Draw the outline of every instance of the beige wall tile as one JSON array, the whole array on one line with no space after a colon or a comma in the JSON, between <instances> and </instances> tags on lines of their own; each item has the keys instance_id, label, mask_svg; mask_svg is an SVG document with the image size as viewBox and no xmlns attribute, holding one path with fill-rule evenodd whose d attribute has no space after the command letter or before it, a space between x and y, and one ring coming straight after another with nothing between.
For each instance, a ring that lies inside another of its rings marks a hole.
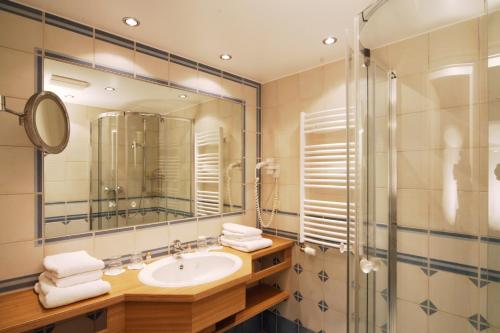
<instances>
[{"instance_id":1,"label":"beige wall tile","mask_svg":"<svg viewBox=\"0 0 500 333\"><path fill-rule=\"evenodd\" d=\"M94 47L93 38L79 34L47 24L44 25L44 41L46 50L54 51L66 55L81 59L88 62L93 63L94 61Z\"/></svg>"},{"instance_id":2,"label":"beige wall tile","mask_svg":"<svg viewBox=\"0 0 500 333\"><path fill-rule=\"evenodd\" d=\"M327 333L334 332L347 332L347 319L345 314L337 311L330 310L323 314L323 319L322 324L323 328Z\"/></svg>"},{"instance_id":3,"label":"beige wall tile","mask_svg":"<svg viewBox=\"0 0 500 333\"><path fill-rule=\"evenodd\" d=\"M75 251L84 250L90 255L94 255L93 241L94 241L93 237L87 237L83 238L79 238L54 242L45 243L44 248L44 256L52 255L61 253L66 252L71 252Z\"/></svg>"},{"instance_id":4,"label":"beige wall tile","mask_svg":"<svg viewBox=\"0 0 500 333\"><path fill-rule=\"evenodd\" d=\"M442 190L451 193L458 191L475 191L479 190L479 149L453 149L436 150L430 151L430 185L432 189Z\"/></svg>"},{"instance_id":5,"label":"beige wall tile","mask_svg":"<svg viewBox=\"0 0 500 333\"><path fill-rule=\"evenodd\" d=\"M2 28L0 31L0 46L8 47L9 48L33 53L35 48L42 48L42 23L35 20L30 19L17 15L12 14L5 11L0 11L0 20L2 23Z\"/></svg>"},{"instance_id":6,"label":"beige wall tile","mask_svg":"<svg viewBox=\"0 0 500 333\"><path fill-rule=\"evenodd\" d=\"M0 112L0 141L2 145L11 146L17 146L32 147L33 145L29 139L26 133L24 126L19 124L19 119L12 115L5 112ZM24 113L24 107L27 101L28 100L23 99L11 98L6 98L6 104L8 108L16 112L20 113Z\"/></svg>"},{"instance_id":7,"label":"beige wall tile","mask_svg":"<svg viewBox=\"0 0 500 333\"><path fill-rule=\"evenodd\" d=\"M429 34L429 64L431 68L434 68L448 65L471 62L477 60L479 56L478 19L473 19L467 21L434 31Z\"/></svg>"},{"instance_id":8,"label":"beige wall tile","mask_svg":"<svg viewBox=\"0 0 500 333\"><path fill-rule=\"evenodd\" d=\"M170 224L169 233L169 237L171 244L175 240L179 240L183 242L191 241L197 239L198 233L197 224L197 220L192 222L182 223Z\"/></svg>"},{"instance_id":9,"label":"beige wall tile","mask_svg":"<svg viewBox=\"0 0 500 333\"><path fill-rule=\"evenodd\" d=\"M320 301L305 299L300 302L300 319L303 325L308 328L312 330L317 331L321 330L321 321L323 313L322 313L317 305L317 303Z\"/></svg>"},{"instance_id":10,"label":"beige wall tile","mask_svg":"<svg viewBox=\"0 0 500 333\"><path fill-rule=\"evenodd\" d=\"M144 54L139 52L135 52L135 74L143 76L150 77L163 80L168 81L169 77L169 61L156 57Z\"/></svg>"},{"instance_id":11,"label":"beige wall tile","mask_svg":"<svg viewBox=\"0 0 500 333\"><path fill-rule=\"evenodd\" d=\"M202 220L200 220L199 219L197 228L198 230L198 236L213 237L218 237L222 232L222 219L219 217L214 217L214 218Z\"/></svg>"},{"instance_id":12,"label":"beige wall tile","mask_svg":"<svg viewBox=\"0 0 500 333\"><path fill-rule=\"evenodd\" d=\"M397 194L398 198L397 204L398 206L398 225L427 229L428 228L429 214L429 191L417 189L399 189Z\"/></svg>"},{"instance_id":13,"label":"beige wall tile","mask_svg":"<svg viewBox=\"0 0 500 333\"><path fill-rule=\"evenodd\" d=\"M429 184L429 153L426 151L408 151L406 152L399 152L397 157L398 169L398 188L428 188Z\"/></svg>"},{"instance_id":14,"label":"beige wall tile","mask_svg":"<svg viewBox=\"0 0 500 333\"><path fill-rule=\"evenodd\" d=\"M296 101L299 97L299 84L298 75L294 75L283 78L277 81L277 89L278 105L283 105L290 104Z\"/></svg>"},{"instance_id":15,"label":"beige wall tile","mask_svg":"<svg viewBox=\"0 0 500 333\"><path fill-rule=\"evenodd\" d=\"M480 199L479 192L459 191L445 191L430 191L430 213L429 217L430 225L431 230L442 230L479 235L479 211Z\"/></svg>"},{"instance_id":16,"label":"beige wall tile","mask_svg":"<svg viewBox=\"0 0 500 333\"><path fill-rule=\"evenodd\" d=\"M321 66L310 70L299 73L299 95L300 99L305 99L319 97L323 92L324 85L325 81L324 74L325 76L325 67Z\"/></svg>"},{"instance_id":17,"label":"beige wall tile","mask_svg":"<svg viewBox=\"0 0 500 333\"><path fill-rule=\"evenodd\" d=\"M278 81L272 81L262 85L262 107L265 108L272 108L278 106Z\"/></svg>"},{"instance_id":18,"label":"beige wall tile","mask_svg":"<svg viewBox=\"0 0 500 333\"><path fill-rule=\"evenodd\" d=\"M164 225L155 227L143 229L136 229L135 234L135 251L143 251L157 248L167 246L170 244L169 239L169 229L168 225Z\"/></svg>"},{"instance_id":19,"label":"beige wall tile","mask_svg":"<svg viewBox=\"0 0 500 333\"><path fill-rule=\"evenodd\" d=\"M222 78L219 76L217 76L198 71L198 89L205 92L209 92L214 94L221 95L223 94L222 82Z\"/></svg>"},{"instance_id":20,"label":"beige wall tile","mask_svg":"<svg viewBox=\"0 0 500 333\"><path fill-rule=\"evenodd\" d=\"M397 265L397 274L398 278L397 289L397 298L419 304L429 298L428 295L428 277L419 266L398 262Z\"/></svg>"},{"instance_id":21,"label":"beige wall tile","mask_svg":"<svg viewBox=\"0 0 500 333\"><path fill-rule=\"evenodd\" d=\"M34 219L35 215L35 199L34 194L19 194L17 195L0 195L0 221L2 221L2 231L0 234L0 244L11 242L25 241L35 239L35 223Z\"/></svg>"},{"instance_id":22,"label":"beige wall tile","mask_svg":"<svg viewBox=\"0 0 500 333\"><path fill-rule=\"evenodd\" d=\"M427 75L424 73L417 73L404 76L398 77L397 82L397 95L396 100L398 113L408 113L422 111L428 108L427 95ZM384 96L386 93L383 89Z\"/></svg>"},{"instance_id":23,"label":"beige wall tile","mask_svg":"<svg viewBox=\"0 0 500 333\"><path fill-rule=\"evenodd\" d=\"M423 233L417 232L401 230L397 232L397 237L398 241L397 246L398 252L420 256L424 257L428 257L428 237L427 233Z\"/></svg>"},{"instance_id":24,"label":"beige wall tile","mask_svg":"<svg viewBox=\"0 0 500 333\"><path fill-rule=\"evenodd\" d=\"M63 222L56 222L46 223L44 226L44 236L45 238L49 238L68 235L67 234L65 221Z\"/></svg>"},{"instance_id":25,"label":"beige wall tile","mask_svg":"<svg viewBox=\"0 0 500 333\"><path fill-rule=\"evenodd\" d=\"M345 98L346 94L345 85L345 65L343 60L328 64L324 66L324 80L323 89L324 91L322 99L323 99L323 107L326 109L330 108L345 107L346 103Z\"/></svg>"},{"instance_id":26,"label":"beige wall tile","mask_svg":"<svg viewBox=\"0 0 500 333\"><path fill-rule=\"evenodd\" d=\"M135 247L135 234L133 230L129 231L125 231L117 233L106 234L100 235L96 235L94 239L94 256L101 259L109 258L115 256L120 256L130 254Z\"/></svg>"},{"instance_id":27,"label":"beige wall tile","mask_svg":"<svg viewBox=\"0 0 500 333\"><path fill-rule=\"evenodd\" d=\"M429 111L430 139L432 148L440 149L449 148L458 148L479 147L479 106L472 106L464 108L456 108L442 109Z\"/></svg>"},{"instance_id":28,"label":"beige wall tile","mask_svg":"<svg viewBox=\"0 0 500 333\"><path fill-rule=\"evenodd\" d=\"M0 94L10 97L15 97L25 99L29 98L34 92L35 77L34 60L34 55L32 54L0 47L0 71L2 74L0 77Z\"/></svg>"},{"instance_id":29,"label":"beige wall tile","mask_svg":"<svg viewBox=\"0 0 500 333\"><path fill-rule=\"evenodd\" d=\"M0 271L0 280L3 280L42 272L43 246L37 244L33 240L20 242L8 243L0 245L0 265L5 268Z\"/></svg>"},{"instance_id":30,"label":"beige wall tile","mask_svg":"<svg viewBox=\"0 0 500 333\"><path fill-rule=\"evenodd\" d=\"M473 333L477 332L465 317L461 317L447 313L443 311L438 311L438 312L429 317L429 332L432 333L444 332L469 333Z\"/></svg>"},{"instance_id":31,"label":"beige wall tile","mask_svg":"<svg viewBox=\"0 0 500 333\"><path fill-rule=\"evenodd\" d=\"M429 317L421 310L419 305L417 304L401 300L397 300L397 332L414 333L418 333L427 332L427 325Z\"/></svg>"},{"instance_id":32,"label":"beige wall tile","mask_svg":"<svg viewBox=\"0 0 500 333\"><path fill-rule=\"evenodd\" d=\"M417 112L415 113L408 113L397 116L397 143L396 143L398 150L402 151L413 150L424 150L429 148L430 139L429 138L429 112Z\"/></svg>"},{"instance_id":33,"label":"beige wall tile","mask_svg":"<svg viewBox=\"0 0 500 333\"><path fill-rule=\"evenodd\" d=\"M431 235L429 239L429 253L431 258L439 259L473 266L477 266L479 261L479 243L475 240L466 240L435 235Z\"/></svg>"},{"instance_id":34,"label":"beige wall tile","mask_svg":"<svg viewBox=\"0 0 500 333\"><path fill-rule=\"evenodd\" d=\"M179 65L174 63L169 63L169 80L180 85L181 85L195 89L198 89L198 74L196 70Z\"/></svg>"},{"instance_id":35,"label":"beige wall tile","mask_svg":"<svg viewBox=\"0 0 500 333\"><path fill-rule=\"evenodd\" d=\"M18 147L10 147L0 146L0 156L3 156L0 160L0 194L25 194L34 192L34 148Z\"/></svg>"},{"instance_id":36,"label":"beige wall tile","mask_svg":"<svg viewBox=\"0 0 500 333\"><path fill-rule=\"evenodd\" d=\"M242 84L226 79L222 79L221 82L222 86L221 87L221 95L229 97L231 97L244 100L246 96ZM255 105L255 100L253 102L251 101L250 101L254 107Z\"/></svg>"},{"instance_id":37,"label":"beige wall tile","mask_svg":"<svg viewBox=\"0 0 500 333\"><path fill-rule=\"evenodd\" d=\"M430 298L439 310L464 317L469 317L471 314L478 313L479 299L479 289L468 277L461 275L445 272L439 272L429 277L429 290ZM463 302L464 299L468 301Z\"/></svg>"},{"instance_id":38,"label":"beige wall tile","mask_svg":"<svg viewBox=\"0 0 500 333\"><path fill-rule=\"evenodd\" d=\"M410 74L426 72L428 68L428 50L429 52L428 41L429 38L428 33L420 36L390 45L388 47L391 68L396 72L398 76L402 76Z\"/></svg>"},{"instance_id":39,"label":"beige wall tile","mask_svg":"<svg viewBox=\"0 0 500 333\"><path fill-rule=\"evenodd\" d=\"M95 47L95 63L101 65L112 68L131 73L135 72L134 71L134 51L129 49L99 40L96 39L94 43Z\"/></svg>"}]
</instances>

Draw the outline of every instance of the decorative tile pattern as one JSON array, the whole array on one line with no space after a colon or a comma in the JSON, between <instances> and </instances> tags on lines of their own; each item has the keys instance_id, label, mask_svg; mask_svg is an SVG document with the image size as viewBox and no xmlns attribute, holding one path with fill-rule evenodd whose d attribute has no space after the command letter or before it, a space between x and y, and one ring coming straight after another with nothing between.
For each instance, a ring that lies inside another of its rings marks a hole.
<instances>
[{"instance_id":1,"label":"decorative tile pattern","mask_svg":"<svg viewBox=\"0 0 500 333\"><path fill-rule=\"evenodd\" d=\"M482 331L487 329L490 327L489 323L483 316L478 314L474 314L468 318L469 323L473 326L476 330L479 324L479 330Z\"/></svg>"},{"instance_id":2,"label":"decorative tile pattern","mask_svg":"<svg viewBox=\"0 0 500 333\"><path fill-rule=\"evenodd\" d=\"M429 316L437 312L438 309L437 308L430 300L426 300L420 303L420 308Z\"/></svg>"},{"instance_id":3,"label":"decorative tile pattern","mask_svg":"<svg viewBox=\"0 0 500 333\"><path fill-rule=\"evenodd\" d=\"M322 282L326 282L329 278L328 274L323 270L318 273L318 277Z\"/></svg>"},{"instance_id":4,"label":"decorative tile pattern","mask_svg":"<svg viewBox=\"0 0 500 333\"><path fill-rule=\"evenodd\" d=\"M329 307L327 303L323 300L321 300L318 304L319 309L323 312L326 312L327 311Z\"/></svg>"},{"instance_id":5,"label":"decorative tile pattern","mask_svg":"<svg viewBox=\"0 0 500 333\"><path fill-rule=\"evenodd\" d=\"M298 263L296 264L295 264L293 268L296 273L299 274L303 271L303 270L302 266Z\"/></svg>"},{"instance_id":6,"label":"decorative tile pattern","mask_svg":"<svg viewBox=\"0 0 500 333\"><path fill-rule=\"evenodd\" d=\"M299 292L301 291L295 291L294 294L293 294L296 301L301 302L303 299L303 295Z\"/></svg>"}]
</instances>

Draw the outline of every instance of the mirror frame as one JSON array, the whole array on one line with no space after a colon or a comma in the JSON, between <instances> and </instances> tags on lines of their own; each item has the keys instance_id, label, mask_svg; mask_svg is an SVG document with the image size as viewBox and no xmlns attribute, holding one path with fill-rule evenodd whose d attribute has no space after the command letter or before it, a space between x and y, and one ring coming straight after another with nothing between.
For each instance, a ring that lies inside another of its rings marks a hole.
<instances>
[{"instance_id":1,"label":"mirror frame","mask_svg":"<svg viewBox=\"0 0 500 333\"><path fill-rule=\"evenodd\" d=\"M47 154L57 154L63 151L66 147L69 141L70 131L70 125L67 110L61 99L54 93L47 91L42 91L31 96L26 104L24 110L23 121L26 133L33 144L42 151ZM47 99L53 101L58 106L64 117L65 127L66 132L62 141L59 145L53 146L47 144L41 137L36 124L36 117L37 109L40 103Z\"/></svg>"}]
</instances>

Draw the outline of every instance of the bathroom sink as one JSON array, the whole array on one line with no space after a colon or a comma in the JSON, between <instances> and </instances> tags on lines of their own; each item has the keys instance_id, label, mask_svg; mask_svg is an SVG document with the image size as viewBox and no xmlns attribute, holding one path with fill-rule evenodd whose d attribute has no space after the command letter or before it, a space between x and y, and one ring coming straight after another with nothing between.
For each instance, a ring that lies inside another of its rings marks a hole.
<instances>
[{"instance_id":1,"label":"bathroom sink","mask_svg":"<svg viewBox=\"0 0 500 333\"><path fill-rule=\"evenodd\" d=\"M182 254L180 258L168 257L157 261L146 266L139 274L139 280L146 285L158 287L181 287L198 285L218 280L230 275L240 269L242 265L242 260L238 256L227 253L219 252L198 252Z\"/></svg>"}]
</instances>

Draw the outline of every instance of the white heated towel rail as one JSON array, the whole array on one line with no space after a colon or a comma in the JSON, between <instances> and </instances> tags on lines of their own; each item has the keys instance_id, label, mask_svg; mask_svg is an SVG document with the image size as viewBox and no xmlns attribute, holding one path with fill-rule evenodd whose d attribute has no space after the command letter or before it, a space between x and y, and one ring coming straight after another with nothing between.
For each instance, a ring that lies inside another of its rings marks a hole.
<instances>
[{"instance_id":1,"label":"white heated towel rail","mask_svg":"<svg viewBox=\"0 0 500 333\"><path fill-rule=\"evenodd\" d=\"M353 159L354 143L347 143L348 128L354 129L353 117L347 115L345 108L336 108L317 112L301 113L300 122L300 243L308 242L320 245L344 249L348 241L348 228L352 228L349 234L351 245L354 239L354 224L355 209L354 204L343 201L325 200L325 198L347 198L348 192L354 185L353 177L348 177L348 173L353 174L355 164Z\"/></svg>"},{"instance_id":2,"label":"white heated towel rail","mask_svg":"<svg viewBox=\"0 0 500 333\"><path fill-rule=\"evenodd\" d=\"M195 216L202 216L218 214L223 213L222 183L223 175L222 145L223 141L223 132L222 127L216 130L195 133Z\"/></svg>"}]
</instances>

